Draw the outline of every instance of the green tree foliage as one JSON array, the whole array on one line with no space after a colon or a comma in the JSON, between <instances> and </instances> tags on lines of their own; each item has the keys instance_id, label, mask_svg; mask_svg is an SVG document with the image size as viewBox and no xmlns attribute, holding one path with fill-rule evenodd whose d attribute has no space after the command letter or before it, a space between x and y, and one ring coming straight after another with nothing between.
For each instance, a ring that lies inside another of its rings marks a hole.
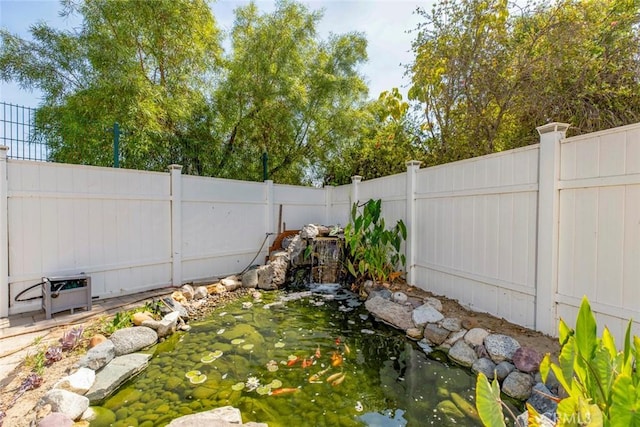
<instances>
[{"instance_id":1,"label":"green tree foliage","mask_svg":"<svg viewBox=\"0 0 640 427\"><path fill-rule=\"evenodd\" d=\"M118 121L125 134L121 141L121 166L162 171L171 163L183 164L186 173L256 180L262 180L262 152L269 154L270 178L281 182L298 183L311 180L310 171L333 153L341 139L353 137L359 104L368 91L356 69L366 58L366 40L357 33L331 36L328 40L319 40L315 30L322 13L309 11L299 3L280 1L272 13L260 14L254 3L237 9L235 24L230 34L231 50L225 54L221 47L221 36L206 0L110 1L106 0L78 1L65 0L63 4L65 14L79 14L83 19L82 27L73 32L61 32L40 23L32 28L32 41L25 41L3 30L0 51L0 79L18 81L24 88L40 88L46 95L36 117L56 161L108 166L112 165L112 136L108 130Z\"/></svg>"},{"instance_id":2,"label":"green tree foliage","mask_svg":"<svg viewBox=\"0 0 640 427\"><path fill-rule=\"evenodd\" d=\"M640 121L640 32L638 27L640 4L639 0L564 0L540 4L530 1L525 6L516 6L504 0L463 0L454 2L441 0L429 11L421 8L418 13L425 19L413 44L415 59L409 70L413 84L409 93L410 98L419 102L424 112L424 129L427 134L428 162L432 164L456 160L530 144L537 141L535 127L552 120L571 123L575 133L585 133Z\"/></svg>"}]
</instances>

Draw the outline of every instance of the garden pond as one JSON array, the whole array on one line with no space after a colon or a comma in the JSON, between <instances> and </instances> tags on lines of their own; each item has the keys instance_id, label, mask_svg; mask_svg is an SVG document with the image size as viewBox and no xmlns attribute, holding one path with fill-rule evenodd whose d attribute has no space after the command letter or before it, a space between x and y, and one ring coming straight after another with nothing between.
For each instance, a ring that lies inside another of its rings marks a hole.
<instances>
[{"instance_id":1,"label":"garden pond","mask_svg":"<svg viewBox=\"0 0 640 427\"><path fill-rule=\"evenodd\" d=\"M228 405L239 408L244 421L264 422L271 426L363 426L482 425L473 415L475 378L469 371L447 364L445 356L436 352L427 356L416 343L409 340L400 332L373 319L356 296L336 285L315 285L310 292L290 294L278 291L264 293L260 302L248 297L221 307L206 320L193 323L190 331L175 334L153 349L153 356L147 369L127 383L98 407L94 407L99 415L90 426L163 426L180 416Z\"/></svg>"}]
</instances>

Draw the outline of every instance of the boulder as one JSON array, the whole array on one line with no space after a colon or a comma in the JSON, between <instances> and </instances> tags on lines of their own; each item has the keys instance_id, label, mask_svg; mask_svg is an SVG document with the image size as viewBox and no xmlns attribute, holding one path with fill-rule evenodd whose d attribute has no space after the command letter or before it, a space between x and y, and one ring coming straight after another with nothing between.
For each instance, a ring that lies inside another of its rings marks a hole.
<instances>
[{"instance_id":1,"label":"boulder","mask_svg":"<svg viewBox=\"0 0 640 427\"><path fill-rule=\"evenodd\" d=\"M429 305L436 309L436 310L440 312L444 309L443 308L441 301L436 298L432 297L425 297L423 301L424 304Z\"/></svg>"},{"instance_id":2,"label":"boulder","mask_svg":"<svg viewBox=\"0 0 640 427\"><path fill-rule=\"evenodd\" d=\"M258 273L256 268L251 268L245 272L242 276L242 287L246 288L250 288L253 289L257 287L258 283Z\"/></svg>"},{"instance_id":3,"label":"boulder","mask_svg":"<svg viewBox=\"0 0 640 427\"><path fill-rule=\"evenodd\" d=\"M482 328L473 328L466 333L464 338L467 343L473 347L475 347L483 344L485 338L489 335L488 331Z\"/></svg>"},{"instance_id":4,"label":"boulder","mask_svg":"<svg viewBox=\"0 0 640 427\"><path fill-rule=\"evenodd\" d=\"M115 347L112 341L108 340L88 350L86 354L81 358L77 364L80 367L85 367L94 370L98 370L109 363L115 356Z\"/></svg>"},{"instance_id":5,"label":"boulder","mask_svg":"<svg viewBox=\"0 0 640 427\"><path fill-rule=\"evenodd\" d=\"M208 297L208 291L206 287L204 286L199 286L195 288L194 295L194 299L198 300L199 299L203 299L207 297Z\"/></svg>"},{"instance_id":6,"label":"boulder","mask_svg":"<svg viewBox=\"0 0 640 427\"><path fill-rule=\"evenodd\" d=\"M530 397L533 384L533 380L532 375L513 370L504 380L502 386L502 392L508 396L518 400L525 400Z\"/></svg>"},{"instance_id":7,"label":"boulder","mask_svg":"<svg viewBox=\"0 0 640 427\"><path fill-rule=\"evenodd\" d=\"M265 290L273 290L277 289L277 285L273 284L273 268L272 264L268 264L263 266L258 267L257 271L258 279L258 283L257 288Z\"/></svg>"},{"instance_id":8,"label":"boulder","mask_svg":"<svg viewBox=\"0 0 640 427\"><path fill-rule=\"evenodd\" d=\"M428 323L435 323L443 319L445 317L439 311L429 304L423 304L415 309L412 313L412 319L416 326L420 327L425 325Z\"/></svg>"},{"instance_id":9,"label":"boulder","mask_svg":"<svg viewBox=\"0 0 640 427\"><path fill-rule=\"evenodd\" d=\"M484 340L484 344L492 360L496 363L504 361L511 361L514 354L517 349L520 348L520 344L513 338L509 336L500 334L489 334Z\"/></svg>"},{"instance_id":10,"label":"boulder","mask_svg":"<svg viewBox=\"0 0 640 427\"><path fill-rule=\"evenodd\" d=\"M225 288L228 291L233 291L241 287L242 286L242 282L241 281L238 277L234 275L235 276L230 276L223 279L220 282Z\"/></svg>"},{"instance_id":11,"label":"boulder","mask_svg":"<svg viewBox=\"0 0 640 427\"><path fill-rule=\"evenodd\" d=\"M450 359L459 364L465 367L470 367L477 361L477 356L474 350L467 344L463 340L459 340L453 345L449 351L448 355Z\"/></svg>"},{"instance_id":12,"label":"boulder","mask_svg":"<svg viewBox=\"0 0 640 427\"><path fill-rule=\"evenodd\" d=\"M227 288L221 283L220 282L207 286L207 290L209 294L219 294L227 292Z\"/></svg>"},{"instance_id":13,"label":"boulder","mask_svg":"<svg viewBox=\"0 0 640 427\"><path fill-rule=\"evenodd\" d=\"M399 291L397 292L392 293L391 298L392 301L403 305L407 303L408 299L407 295L404 293Z\"/></svg>"},{"instance_id":14,"label":"boulder","mask_svg":"<svg viewBox=\"0 0 640 427\"><path fill-rule=\"evenodd\" d=\"M49 414L43 418L38 422L38 427L70 427L74 425L74 420L67 415L63 413L59 412L54 412Z\"/></svg>"},{"instance_id":15,"label":"boulder","mask_svg":"<svg viewBox=\"0 0 640 427\"><path fill-rule=\"evenodd\" d=\"M288 256L285 252L282 256L277 256L271 263L273 270L273 278L272 282L276 287L280 287L285 284L288 267L289 263Z\"/></svg>"},{"instance_id":16,"label":"boulder","mask_svg":"<svg viewBox=\"0 0 640 427\"><path fill-rule=\"evenodd\" d=\"M99 344L105 341L107 341L107 337L101 334L96 334L91 337L89 344L89 349L96 347Z\"/></svg>"},{"instance_id":17,"label":"boulder","mask_svg":"<svg viewBox=\"0 0 640 427\"><path fill-rule=\"evenodd\" d=\"M132 321L135 326L141 326L144 321L150 320L154 320L153 316L151 313L147 312L137 312L132 315Z\"/></svg>"},{"instance_id":18,"label":"boulder","mask_svg":"<svg viewBox=\"0 0 640 427\"><path fill-rule=\"evenodd\" d=\"M114 359L96 375L96 380L91 388L85 395L89 399L92 404L99 402L108 396L114 391L123 383L144 369L148 365L148 361L153 356L149 354L134 353L117 357Z\"/></svg>"},{"instance_id":19,"label":"boulder","mask_svg":"<svg viewBox=\"0 0 640 427\"><path fill-rule=\"evenodd\" d=\"M421 329L417 328L410 328L406 330L406 335L411 339L415 340L419 340L423 338L423 332Z\"/></svg>"},{"instance_id":20,"label":"boulder","mask_svg":"<svg viewBox=\"0 0 640 427\"><path fill-rule=\"evenodd\" d=\"M259 427L267 427L268 424L251 422L252 423L243 424L240 412L239 410L230 406L226 406L210 410L188 415L174 419L166 427L198 427L202 426L215 427L228 427L241 425Z\"/></svg>"},{"instance_id":21,"label":"boulder","mask_svg":"<svg viewBox=\"0 0 640 427\"><path fill-rule=\"evenodd\" d=\"M53 387L55 389L61 389L83 395L89 390L95 381L96 374L94 370L84 367L82 367L74 373L59 380Z\"/></svg>"},{"instance_id":22,"label":"boulder","mask_svg":"<svg viewBox=\"0 0 640 427\"><path fill-rule=\"evenodd\" d=\"M549 396L557 398L543 383L536 383L532 389L531 395L527 402L529 404L540 414L548 412L555 413L557 408L557 402L550 398Z\"/></svg>"},{"instance_id":23,"label":"boulder","mask_svg":"<svg viewBox=\"0 0 640 427\"><path fill-rule=\"evenodd\" d=\"M319 234L319 228L317 225L313 224L307 224L301 229L300 236L303 239L312 239L316 238Z\"/></svg>"},{"instance_id":24,"label":"boulder","mask_svg":"<svg viewBox=\"0 0 640 427\"><path fill-rule=\"evenodd\" d=\"M412 320L412 310L406 306L399 304L376 295L365 302L365 306L369 312L379 319L401 330L405 331L416 326Z\"/></svg>"},{"instance_id":25,"label":"boulder","mask_svg":"<svg viewBox=\"0 0 640 427\"><path fill-rule=\"evenodd\" d=\"M495 369L497 377L499 381L503 381L515 368L513 364L512 364L508 362L504 361L497 364Z\"/></svg>"},{"instance_id":26,"label":"boulder","mask_svg":"<svg viewBox=\"0 0 640 427\"><path fill-rule=\"evenodd\" d=\"M144 322L142 326L148 327L156 331L158 338L163 338L172 334L176 331L177 325L180 318L178 312L171 312L164 316L162 320L158 321L152 320Z\"/></svg>"},{"instance_id":27,"label":"boulder","mask_svg":"<svg viewBox=\"0 0 640 427\"><path fill-rule=\"evenodd\" d=\"M89 400L88 398L66 390L57 389L53 389L44 394L41 400L41 405L51 405L52 412L56 412L63 413L71 419L74 420L78 419L89 406Z\"/></svg>"},{"instance_id":28,"label":"boulder","mask_svg":"<svg viewBox=\"0 0 640 427\"><path fill-rule=\"evenodd\" d=\"M461 320L457 318L444 318L440 323L441 326L446 329L452 332L456 332L460 331L462 327L461 322Z\"/></svg>"},{"instance_id":29,"label":"boulder","mask_svg":"<svg viewBox=\"0 0 640 427\"><path fill-rule=\"evenodd\" d=\"M180 289L184 298L188 301L192 300L194 298L194 294L195 292L192 286L188 284L184 284Z\"/></svg>"},{"instance_id":30,"label":"boulder","mask_svg":"<svg viewBox=\"0 0 640 427\"><path fill-rule=\"evenodd\" d=\"M449 335L450 331L441 327L436 324L430 323L425 326L424 333L424 337L432 343L436 345L439 345L443 343Z\"/></svg>"},{"instance_id":31,"label":"boulder","mask_svg":"<svg viewBox=\"0 0 640 427\"><path fill-rule=\"evenodd\" d=\"M541 363L542 357L535 349L528 347L519 347L515 352L512 357L512 361L516 368L522 372L531 373L538 371Z\"/></svg>"},{"instance_id":32,"label":"boulder","mask_svg":"<svg viewBox=\"0 0 640 427\"><path fill-rule=\"evenodd\" d=\"M139 326L117 330L111 335L110 339L113 343L115 348L115 355L119 356L135 352L146 347L148 347L156 343L158 339L158 334L151 328L144 326Z\"/></svg>"},{"instance_id":33,"label":"boulder","mask_svg":"<svg viewBox=\"0 0 640 427\"><path fill-rule=\"evenodd\" d=\"M456 332L451 332L447 339L445 340L444 344L451 346L455 344L458 341L464 341L463 338L467 331L464 329L462 329Z\"/></svg>"},{"instance_id":34,"label":"boulder","mask_svg":"<svg viewBox=\"0 0 640 427\"><path fill-rule=\"evenodd\" d=\"M487 358L480 358L475 361L471 367L471 370L475 373L482 373L490 380L494 379L494 374L496 365L491 359Z\"/></svg>"}]
</instances>

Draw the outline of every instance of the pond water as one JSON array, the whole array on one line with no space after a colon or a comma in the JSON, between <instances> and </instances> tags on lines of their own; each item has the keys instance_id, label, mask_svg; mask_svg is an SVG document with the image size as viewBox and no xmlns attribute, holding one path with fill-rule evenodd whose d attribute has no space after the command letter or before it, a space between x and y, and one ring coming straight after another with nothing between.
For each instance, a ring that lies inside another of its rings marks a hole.
<instances>
[{"instance_id":1,"label":"pond water","mask_svg":"<svg viewBox=\"0 0 640 427\"><path fill-rule=\"evenodd\" d=\"M463 411L473 406L475 377L467 371L430 358L415 344L398 331L374 321L354 295L334 285L319 285L299 299L293 299L282 304L274 303L288 294L277 292L264 293L262 302L242 299L218 309L208 320L194 323L190 332L176 334L156 347L148 368L95 409L102 415L90 425L113 425L164 426L176 417L228 405L239 408L245 421L265 422L270 426L367 426L482 425Z\"/></svg>"}]
</instances>

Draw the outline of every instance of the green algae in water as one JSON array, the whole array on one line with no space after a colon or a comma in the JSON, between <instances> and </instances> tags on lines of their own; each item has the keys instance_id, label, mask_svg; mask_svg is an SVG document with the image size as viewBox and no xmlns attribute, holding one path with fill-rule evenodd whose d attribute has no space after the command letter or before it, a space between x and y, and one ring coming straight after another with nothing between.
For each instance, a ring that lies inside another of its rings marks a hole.
<instances>
[{"instance_id":1,"label":"green algae in water","mask_svg":"<svg viewBox=\"0 0 640 427\"><path fill-rule=\"evenodd\" d=\"M281 293L271 292L249 310L243 308L241 299L224 307L224 314L215 313L206 321L193 323L190 331L172 339L171 345L158 346L148 368L103 403L105 417L114 422L162 426L183 415L229 405L239 408L245 421L265 422L270 426L398 426L447 425L481 426L472 413L475 377L467 371L430 359L413 343L396 330L374 322L357 300L338 292L334 301L317 295L266 309L262 306L273 301ZM460 398L468 401L470 406L460 405ZM98 419L90 425L100 425ZM252 345L249 351L243 346Z\"/></svg>"}]
</instances>

